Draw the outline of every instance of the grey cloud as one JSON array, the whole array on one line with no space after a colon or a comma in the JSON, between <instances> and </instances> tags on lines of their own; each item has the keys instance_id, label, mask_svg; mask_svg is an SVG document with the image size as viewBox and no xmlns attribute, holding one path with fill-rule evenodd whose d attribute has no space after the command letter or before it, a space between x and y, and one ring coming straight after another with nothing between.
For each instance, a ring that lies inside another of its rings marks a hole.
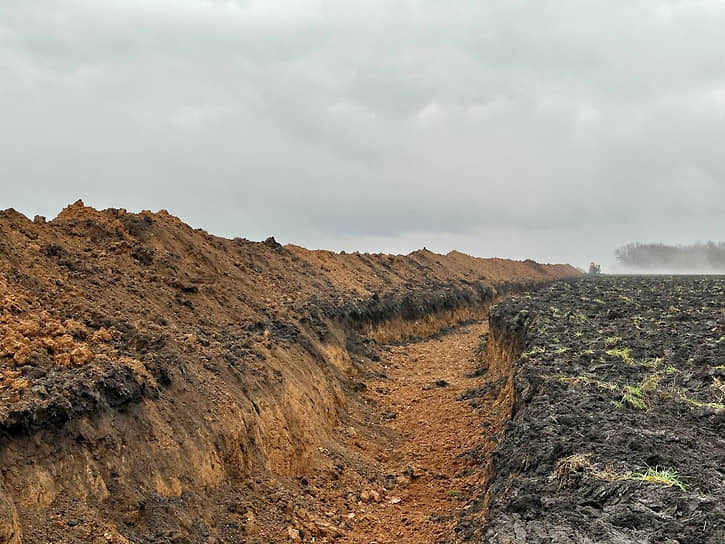
<instances>
[{"instance_id":1,"label":"grey cloud","mask_svg":"<svg viewBox=\"0 0 725 544\"><path fill-rule=\"evenodd\" d=\"M725 5L714 0L617 3L590 0L459 2L453 4L430 1L164 0L113 2L105 0L36 1L0 4L0 152L1 206L50 215L80 195L93 205L171 209L193 224L221 234L261 238L273 232L286 241L333 248L406 251L422 246L552 260L561 259L583 265L593 258L607 262L614 247L640 239L678 243L722 237L725 208L724 164L720 142L725 141L725 59L721 45Z\"/></svg>"}]
</instances>

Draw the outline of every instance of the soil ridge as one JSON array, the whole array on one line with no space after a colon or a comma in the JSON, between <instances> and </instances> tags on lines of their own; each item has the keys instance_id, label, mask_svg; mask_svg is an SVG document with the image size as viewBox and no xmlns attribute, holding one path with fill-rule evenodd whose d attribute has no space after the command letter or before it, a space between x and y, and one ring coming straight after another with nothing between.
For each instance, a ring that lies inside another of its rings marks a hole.
<instances>
[{"instance_id":1,"label":"soil ridge","mask_svg":"<svg viewBox=\"0 0 725 544\"><path fill-rule=\"evenodd\" d=\"M274 508L261 507L269 494L288 497L320 453L340 443L340 427L359 398L355 388L384 348L378 341L425 336L483 313L487 302L502 292L578 274L571 266L468 257L457 252L442 256L423 249L408 255L340 254L242 239L223 239L187 225L166 211L133 213L120 209L95 210L78 201L49 222L38 216L32 221L12 209L0 212L0 462L0 541L14 544L38 542L237 542L241 533L252 542L286 541L288 537L271 531L289 517L281 498Z\"/></svg>"}]
</instances>

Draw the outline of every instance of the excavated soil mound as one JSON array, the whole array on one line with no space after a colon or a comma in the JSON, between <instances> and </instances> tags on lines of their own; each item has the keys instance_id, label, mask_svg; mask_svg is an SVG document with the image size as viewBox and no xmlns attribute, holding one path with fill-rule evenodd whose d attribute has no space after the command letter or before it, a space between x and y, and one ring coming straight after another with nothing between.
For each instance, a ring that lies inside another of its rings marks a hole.
<instances>
[{"instance_id":1,"label":"excavated soil mound","mask_svg":"<svg viewBox=\"0 0 725 544\"><path fill-rule=\"evenodd\" d=\"M375 444L392 444L401 437L379 421L365 384L376 377L386 349L382 342L398 342L435 333L466 320L481 319L496 296L578 273L573 267L470 257L456 252L444 256L423 250L405 256L333 253L280 245L272 238L260 243L222 239L194 229L165 212L134 214L115 209L96 211L79 201L48 222L39 217L32 221L10 209L0 215L0 543L117 542L192 543L259 542L340 538L348 521L319 521L316 512L324 512L324 493L319 496L308 480L324 472L359 474L369 469L370 479L380 478L380 470L348 442L353 432ZM360 481L349 489L352 494L363 492Z\"/></svg>"}]
</instances>

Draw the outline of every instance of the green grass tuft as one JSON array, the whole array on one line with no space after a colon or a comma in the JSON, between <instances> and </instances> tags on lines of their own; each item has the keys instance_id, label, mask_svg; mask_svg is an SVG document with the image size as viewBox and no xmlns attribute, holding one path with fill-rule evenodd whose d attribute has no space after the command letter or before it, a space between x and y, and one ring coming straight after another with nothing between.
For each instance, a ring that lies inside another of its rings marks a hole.
<instances>
[{"instance_id":1,"label":"green grass tuft","mask_svg":"<svg viewBox=\"0 0 725 544\"><path fill-rule=\"evenodd\" d=\"M613 346L621 342L622 338L618 336L610 336L612 337L607 337L605 340L605 345L609 346Z\"/></svg>"},{"instance_id":2,"label":"green grass tuft","mask_svg":"<svg viewBox=\"0 0 725 544\"><path fill-rule=\"evenodd\" d=\"M621 405L628 406L634 409L645 411L649 409L649 404L646 399L642 390L639 386L625 386L622 398L621 399Z\"/></svg>"},{"instance_id":3,"label":"green grass tuft","mask_svg":"<svg viewBox=\"0 0 725 544\"><path fill-rule=\"evenodd\" d=\"M677 487L683 491L686 491L686 486L680 479L679 475L675 470L669 469L661 469L658 467L649 467L645 473L635 473L630 475L625 479L640 481L668 486L669 487Z\"/></svg>"},{"instance_id":4,"label":"green grass tuft","mask_svg":"<svg viewBox=\"0 0 725 544\"><path fill-rule=\"evenodd\" d=\"M643 367L652 368L657 366L662 363L664 359L660 357L655 357L657 358L650 358L644 359L638 362L638 365Z\"/></svg>"},{"instance_id":5,"label":"green grass tuft","mask_svg":"<svg viewBox=\"0 0 725 544\"><path fill-rule=\"evenodd\" d=\"M546 351L545 347L540 346L536 346L525 352L524 353L523 355L527 357L533 356L545 353Z\"/></svg>"},{"instance_id":6,"label":"green grass tuft","mask_svg":"<svg viewBox=\"0 0 725 544\"><path fill-rule=\"evenodd\" d=\"M700 408L709 408L719 411L725 411L725 404L714 402L703 402L689 397L685 394L683 392L680 396L684 401L693 406Z\"/></svg>"},{"instance_id":7,"label":"green grass tuft","mask_svg":"<svg viewBox=\"0 0 725 544\"><path fill-rule=\"evenodd\" d=\"M631 364L633 361L631 354L631 348L614 348L606 351L607 354L614 357L618 357L622 359L626 364Z\"/></svg>"},{"instance_id":8,"label":"green grass tuft","mask_svg":"<svg viewBox=\"0 0 725 544\"><path fill-rule=\"evenodd\" d=\"M661 377L659 373L654 373L642 380L639 387L642 393L647 393L654 392L659 384Z\"/></svg>"}]
</instances>

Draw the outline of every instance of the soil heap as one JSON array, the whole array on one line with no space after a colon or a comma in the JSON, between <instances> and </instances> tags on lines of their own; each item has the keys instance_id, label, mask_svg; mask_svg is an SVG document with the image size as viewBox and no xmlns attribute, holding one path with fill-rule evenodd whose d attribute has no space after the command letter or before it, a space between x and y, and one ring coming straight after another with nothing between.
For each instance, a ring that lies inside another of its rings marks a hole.
<instances>
[{"instance_id":1,"label":"soil heap","mask_svg":"<svg viewBox=\"0 0 725 544\"><path fill-rule=\"evenodd\" d=\"M260 243L220 238L190 227L167 212L133 214L117 209L98 211L78 201L47 222L39 216L32 221L11 209L0 215L0 542L278 542L311 537L289 525L292 517L305 520L305 514L292 498L305 489L306 475L324 452L340 451L340 460L346 456L341 432L361 398L358 384L380 357L381 344L431 334L465 320L481 318L497 295L579 273L571 266L475 258L455 252L443 256L424 250L407 255L341 254L280 245L272 238ZM318 525L318 541L336 532Z\"/></svg>"}]
</instances>

